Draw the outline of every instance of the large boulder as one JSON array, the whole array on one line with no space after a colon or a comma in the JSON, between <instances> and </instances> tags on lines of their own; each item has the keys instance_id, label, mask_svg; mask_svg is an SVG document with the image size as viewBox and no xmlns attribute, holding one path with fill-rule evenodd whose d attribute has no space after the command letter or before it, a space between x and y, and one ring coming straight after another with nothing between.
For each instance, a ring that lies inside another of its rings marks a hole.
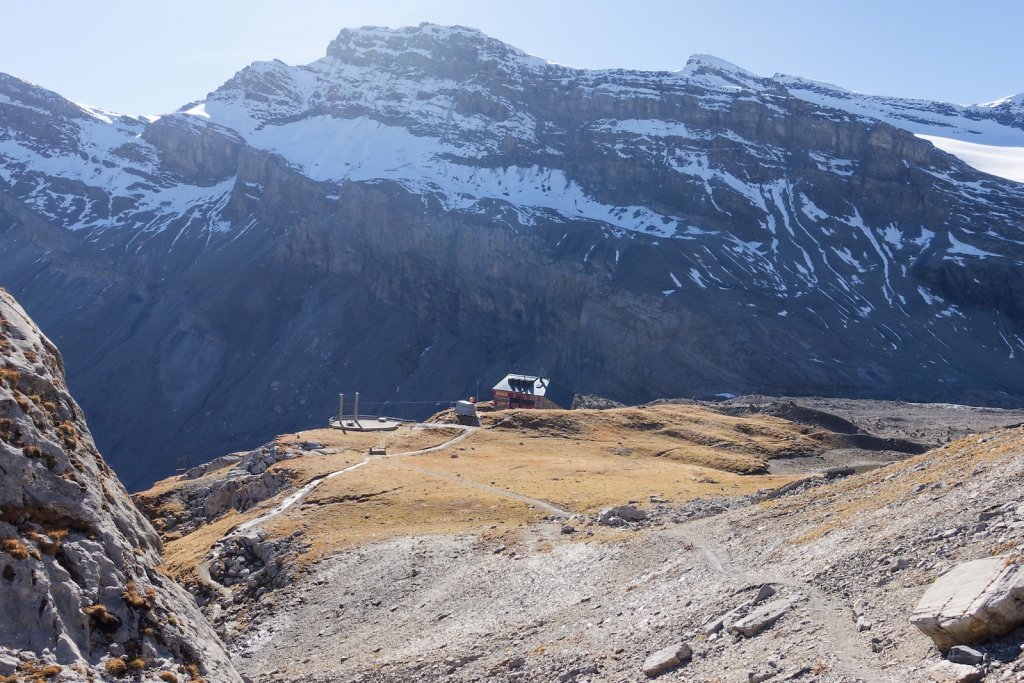
<instances>
[{"instance_id":1,"label":"large boulder","mask_svg":"<svg viewBox=\"0 0 1024 683\"><path fill-rule=\"evenodd\" d=\"M637 508L632 505L623 505L608 509L602 512L599 519L599 524L610 526L619 526L629 523L635 523L645 521L648 517L647 511Z\"/></svg>"},{"instance_id":2,"label":"large boulder","mask_svg":"<svg viewBox=\"0 0 1024 683\"><path fill-rule=\"evenodd\" d=\"M975 667L946 661L942 661L930 667L927 671L929 678L936 683L974 683L982 679L983 675L981 671Z\"/></svg>"},{"instance_id":3,"label":"large boulder","mask_svg":"<svg viewBox=\"0 0 1024 683\"><path fill-rule=\"evenodd\" d=\"M648 656L643 665L643 673L650 678L656 677L678 666L691 658L693 649L685 643L677 643L657 651Z\"/></svg>"},{"instance_id":4,"label":"large boulder","mask_svg":"<svg viewBox=\"0 0 1024 683\"><path fill-rule=\"evenodd\" d=\"M752 637L771 626L789 610L793 604L792 600L780 599L765 604L733 624L729 629L734 633L748 637Z\"/></svg>"},{"instance_id":5,"label":"large boulder","mask_svg":"<svg viewBox=\"0 0 1024 683\"><path fill-rule=\"evenodd\" d=\"M1008 633L1024 622L1024 574L1021 563L1001 558L986 558L960 564L938 578L920 599L911 616L911 622L932 639L939 650L945 652L956 645L980 643Z\"/></svg>"}]
</instances>

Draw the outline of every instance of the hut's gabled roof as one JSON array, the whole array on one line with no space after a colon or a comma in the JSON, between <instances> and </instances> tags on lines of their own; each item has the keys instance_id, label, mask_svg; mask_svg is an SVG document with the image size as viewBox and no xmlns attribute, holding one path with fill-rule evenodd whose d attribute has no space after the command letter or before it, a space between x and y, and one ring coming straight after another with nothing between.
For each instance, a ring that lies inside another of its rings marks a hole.
<instances>
[{"instance_id":1,"label":"hut's gabled roof","mask_svg":"<svg viewBox=\"0 0 1024 683\"><path fill-rule=\"evenodd\" d=\"M506 376L493 387L493 391L503 391L521 394L527 394L546 398L559 406L567 409L572 407L573 395L551 379L533 375L511 373Z\"/></svg>"}]
</instances>

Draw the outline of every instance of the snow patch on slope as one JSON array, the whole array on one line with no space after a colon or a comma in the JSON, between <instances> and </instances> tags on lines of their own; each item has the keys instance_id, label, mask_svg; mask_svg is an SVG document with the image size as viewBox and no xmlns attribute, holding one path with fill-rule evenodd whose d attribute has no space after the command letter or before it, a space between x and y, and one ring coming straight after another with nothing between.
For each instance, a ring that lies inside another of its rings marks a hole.
<instances>
[{"instance_id":1,"label":"snow patch on slope","mask_svg":"<svg viewBox=\"0 0 1024 683\"><path fill-rule=\"evenodd\" d=\"M387 125L368 117L344 119L321 115L282 125L269 125L249 129L248 140L255 147L277 153L314 180L330 182L394 180L414 191L436 193L449 209L469 209L484 199L506 201L524 208L553 210L568 218L600 221L624 229L662 237L674 236L680 227L678 220L654 212L642 206L612 206L594 199L561 170L534 166L483 167L458 162L465 149L434 137L414 135L407 128Z\"/></svg>"},{"instance_id":2,"label":"snow patch on slope","mask_svg":"<svg viewBox=\"0 0 1024 683\"><path fill-rule=\"evenodd\" d=\"M950 138L931 135L917 134L917 137L927 140L938 148L959 158L971 167L988 174L1018 182L1024 183L1024 147L1000 146L981 144Z\"/></svg>"},{"instance_id":3,"label":"snow patch on slope","mask_svg":"<svg viewBox=\"0 0 1024 683\"><path fill-rule=\"evenodd\" d=\"M946 252L950 254L971 256L983 259L990 257L1001 257L1001 255L991 252L985 251L974 246L957 240L951 230L948 235L951 246Z\"/></svg>"}]
</instances>

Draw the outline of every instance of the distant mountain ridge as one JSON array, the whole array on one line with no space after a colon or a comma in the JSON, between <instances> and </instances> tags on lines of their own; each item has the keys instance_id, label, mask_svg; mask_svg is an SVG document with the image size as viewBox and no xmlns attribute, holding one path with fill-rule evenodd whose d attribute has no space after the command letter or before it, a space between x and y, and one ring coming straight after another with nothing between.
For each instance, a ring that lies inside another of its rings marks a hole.
<instances>
[{"instance_id":1,"label":"distant mountain ridge","mask_svg":"<svg viewBox=\"0 0 1024 683\"><path fill-rule=\"evenodd\" d=\"M516 367L550 372L578 390L629 402L723 392L808 393L1016 404L1024 394L1024 297L1024 184L982 173L932 144L932 138L1011 150L1024 140L1021 97L974 107L864 96L789 76L763 78L716 58L697 54L681 72L587 71L550 64L472 29L426 24L404 29L346 29L312 65L255 62L200 101L153 121L87 109L10 76L0 77L0 282L16 293L68 356L70 381L91 419L99 444L131 487L153 480L185 453L196 460L324 420L341 389L358 390L379 409L400 412L399 402L457 399Z\"/></svg>"}]
</instances>

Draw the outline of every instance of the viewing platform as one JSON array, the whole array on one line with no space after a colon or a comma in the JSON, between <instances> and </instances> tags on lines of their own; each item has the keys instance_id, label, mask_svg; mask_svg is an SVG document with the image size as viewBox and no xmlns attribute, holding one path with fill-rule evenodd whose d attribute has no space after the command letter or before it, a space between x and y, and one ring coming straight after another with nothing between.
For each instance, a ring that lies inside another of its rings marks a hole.
<instances>
[{"instance_id":1,"label":"viewing platform","mask_svg":"<svg viewBox=\"0 0 1024 683\"><path fill-rule=\"evenodd\" d=\"M395 431L404 421L383 417L359 417L358 419L348 418L340 420L336 416L329 419L329 427L349 431L375 432L382 431Z\"/></svg>"}]
</instances>

